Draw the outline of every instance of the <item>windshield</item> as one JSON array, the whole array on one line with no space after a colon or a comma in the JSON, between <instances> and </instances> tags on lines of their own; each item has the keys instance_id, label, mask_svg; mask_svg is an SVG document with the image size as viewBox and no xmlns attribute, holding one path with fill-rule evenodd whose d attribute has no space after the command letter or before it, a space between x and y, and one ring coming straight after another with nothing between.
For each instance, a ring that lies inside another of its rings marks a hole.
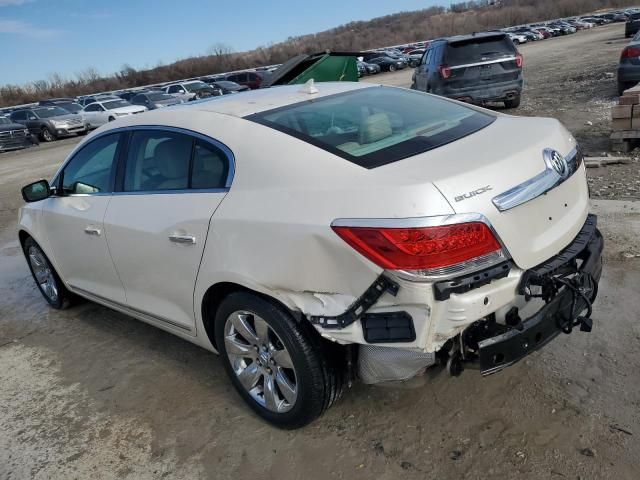
<instances>
[{"instance_id":1,"label":"windshield","mask_svg":"<svg viewBox=\"0 0 640 480\"><path fill-rule=\"evenodd\" d=\"M0 117L0 124L9 124L14 123L6 117Z\"/></svg>"},{"instance_id":2,"label":"windshield","mask_svg":"<svg viewBox=\"0 0 640 480\"><path fill-rule=\"evenodd\" d=\"M485 61L491 59L507 56L512 56L516 54L515 49L511 41L505 37L492 37L472 39L450 43L447 47L447 61L450 66L455 66Z\"/></svg>"},{"instance_id":3,"label":"windshield","mask_svg":"<svg viewBox=\"0 0 640 480\"><path fill-rule=\"evenodd\" d=\"M151 101L161 101L175 99L175 97L171 95L164 93L148 93L149 94L146 94L147 98Z\"/></svg>"},{"instance_id":4,"label":"windshield","mask_svg":"<svg viewBox=\"0 0 640 480\"><path fill-rule=\"evenodd\" d=\"M112 110L118 108L126 107L131 105L130 103L124 100L114 100L110 101L106 101L102 102L102 106L106 109L108 110Z\"/></svg>"},{"instance_id":5,"label":"windshield","mask_svg":"<svg viewBox=\"0 0 640 480\"><path fill-rule=\"evenodd\" d=\"M495 117L449 101L410 90L390 87L370 87L326 97L248 116L247 119L275 128L366 168L374 168L425 152L468 135L492 123Z\"/></svg>"},{"instance_id":6,"label":"windshield","mask_svg":"<svg viewBox=\"0 0 640 480\"><path fill-rule=\"evenodd\" d=\"M207 84L203 82L199 81L197 82L187 83L183 84L187 91L192 93L203 89L207 89L211 87Z\"/></svg>"},{"instance_id":7,"label":"windshield","mask_svg":"<svg viewBox=\"0 0 640 480\"><path fill-rule=\"evenodd\" d=\"M32 110L35 115L40 118L49 118L57 116L68 115L69 112L59 107L48 107L44 108L40 108Z\"/></svg>"}]
</instances>

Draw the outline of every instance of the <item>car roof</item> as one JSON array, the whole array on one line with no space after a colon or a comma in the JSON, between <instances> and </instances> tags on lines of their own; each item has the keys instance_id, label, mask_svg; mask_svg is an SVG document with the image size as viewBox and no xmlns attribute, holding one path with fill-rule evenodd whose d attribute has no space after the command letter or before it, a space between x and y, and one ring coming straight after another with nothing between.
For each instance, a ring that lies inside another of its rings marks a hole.
<instances>
[{"instance_id":1,"label":"car roof","mask_svg":"<svg viewBox=\"0 0 640 480\"><path fill-rule=\"evenodd\" d=\"M507 34L503 32L482 32L480 33L454 36L444 39L447 43L451 43L462 42L475 39L482 39L494 37L497 38L502 38Z\"/></svg>"},{"instance_id":2,"label":"car roof","mask_svg":"<svg viewBox=\"0 0 640 480\"><path fill-rule=\"evenodd\" d=\"M376 84L349 82L323 82L315 84L318 93L310 94L303 91L304 86L299 84L273 87L248 91L239 96L233 95L209 98L198 101L190 102L176 108L192 109L219 113L239 117L243 117L253 114L290 105L339 93L378 86Z\"/></svg>"}]
</instances>

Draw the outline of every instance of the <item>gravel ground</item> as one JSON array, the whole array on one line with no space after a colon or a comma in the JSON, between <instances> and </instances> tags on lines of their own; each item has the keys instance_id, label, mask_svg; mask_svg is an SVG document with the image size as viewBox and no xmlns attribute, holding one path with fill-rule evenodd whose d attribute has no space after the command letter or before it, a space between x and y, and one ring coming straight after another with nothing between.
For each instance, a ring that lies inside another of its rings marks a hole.
<instances>
[{"instance_id":1,"label":"gravel ground","mask_svg":"<svg viewBox=\"0 0 640 480\"><path fill-rule=\"evenodd\" d=\"M16 240L15 215L20 204L19 187L31 180L49 176L77 141L72 139L0 156L0 479L195 479L199 478L364 479L637 479L640 466L640 327L636 321L640 305L640 202L613 200L593 200L606 243L605 268L596 307L594 333L561 336L525 360L496 375L484 379L470 369L454 380L436 368L406 384L374 387L357 384L325 416L305 429L292 432L278 431L257 419L239 400L216 356L166 333L90 302L62 312L48 309L33 284ZM527 62L525 103L515 114L544 114L561 118L588 149L598 152L606 147L606 113L615 93L614 79L608 77L623 42L621 24L522 47ZM614 199L637 178L637 163L589 170L593 189L604 190L604 185L626 182L623 188L614 187ZM393 85L407 83L408 71L373 78Z\"/></svg>"}]
</instances>

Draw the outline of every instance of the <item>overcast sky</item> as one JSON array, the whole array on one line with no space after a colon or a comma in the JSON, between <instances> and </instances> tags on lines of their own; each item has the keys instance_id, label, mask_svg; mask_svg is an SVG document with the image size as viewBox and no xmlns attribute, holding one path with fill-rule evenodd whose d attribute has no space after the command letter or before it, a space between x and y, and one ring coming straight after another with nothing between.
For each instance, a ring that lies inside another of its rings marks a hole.
<instances>
[{"instance_id":1,"label":"overcast sky","mask_svg":"<svg viewBox=\"0 0 640 480\"><path fill-rule=\"evenodd\" d=\"M215 43L224 43L238 51L283 40L290 36L317 32L355 20L364 20L404 10L413 10L451 3L446 0L229 0L222 1L203 0L0 0L0 53L2 64L0 71L0 84L22 83L45 78L54 72L70 77L88 67L96 67L101 74L113 73L127 63L138 69L171 62L184 57L203 54Z\"/></svg>"}]
</instances>

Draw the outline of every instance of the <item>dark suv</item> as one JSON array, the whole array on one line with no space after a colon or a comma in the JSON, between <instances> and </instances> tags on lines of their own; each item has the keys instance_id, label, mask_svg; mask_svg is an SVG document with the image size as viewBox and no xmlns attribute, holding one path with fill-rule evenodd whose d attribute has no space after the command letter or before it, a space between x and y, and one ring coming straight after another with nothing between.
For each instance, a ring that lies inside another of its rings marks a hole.
<instances>
[{"instance_id":1,"label":"dark suv","mask_svg":"<svg viewBox=\"0 0 640 480\"><path fill-rule=\"evenodd\" d=\"M628 18L625 24L625 37L628 38L634 36L640 29L640 13L632 13Z\"/></svg>"},{"instance_id":2,"label":"dark suv","mask_svg":"<svg viewBox=\"0 0 640 480\"><path fill-rule=\"evenodd\" d=\"M489 32L481 34L459 36L435 40L430 43L413 75L413 84L410 88L480 105L490 102L503 102L507 108L519 107L523 86L522 57L509 37L503 33Z\"/></svg>"},{"instance_id":3,"label":"dark suv","mask_svg":"<svg viewBox=\"0 0 640 480\"><path fill-rule=\"evenodd\" d=\"M263 82L268 75L266 72L260 71L247 71L243 72L239 72L227 75L225 78L225 80L234 82L240 85L248 86L251 89L256 89L260 88Z\"/></svg>"},{"instance_id":4,"label":"dark suv","mask_svg":"<svg viewBox=\"0 0 640 480\"><path fill-rule=\"evenodd\" d=\"M23 125L15 123L6 116L0 115L0 152L19 149L28 147L35 144L28 129Z\"/></svg>"}]
</instances>

